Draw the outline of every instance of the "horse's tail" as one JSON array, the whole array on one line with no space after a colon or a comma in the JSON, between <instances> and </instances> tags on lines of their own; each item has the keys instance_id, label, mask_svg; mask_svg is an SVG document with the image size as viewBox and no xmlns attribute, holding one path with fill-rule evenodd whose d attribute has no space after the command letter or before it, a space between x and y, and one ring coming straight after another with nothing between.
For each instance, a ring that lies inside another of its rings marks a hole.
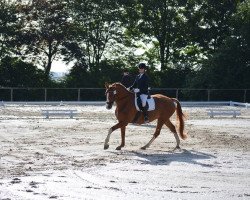
<instances>
[{"instance_id":1,"label":"horse's tail","mask_svg":"<svg viewBox=\"0 0 250 200\"><path fill-rule=\"evenodd\" d=\"M182 111L182 109L180 103L176 98L172 98L172 99L177 105L176 109L177 115L176 114L177 120L178 122L179 120L179 133L182 139L185 140L187 137L187 133L184 132L184 122L185 116Z\"/></svg>"}]
</instances>

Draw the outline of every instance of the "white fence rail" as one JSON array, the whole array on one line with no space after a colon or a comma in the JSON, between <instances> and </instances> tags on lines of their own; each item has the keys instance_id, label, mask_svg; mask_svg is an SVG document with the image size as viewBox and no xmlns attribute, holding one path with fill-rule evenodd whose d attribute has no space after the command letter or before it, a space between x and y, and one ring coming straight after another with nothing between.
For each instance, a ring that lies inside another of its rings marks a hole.
<instances>
[{"instance_id":1,"label":"white fence rail","mask_svg":"<svg viewBox=\"0 0 250 200\"><path fill-rule=\"evenodd\" d=\"M25 102L19 101L21 102L15 101L16 102L7 101L2 103L5 105L18 105L22 106L29 105L47 105L56 106L73 105L105 105L105 102L103 101L29 101Z\"/></svg>"},{"instance_id":2,"label":"white fence rail","mask_svg":"<svg viewBox=\"0 0 250 200\"><path fill-rule=\"evenodd\" d=\"M250 103L243 103L230 101L230 106L240 106L248 108L250 107Z\"/></svg>"},{"instance_id":3,"label":"white fence rail","mask_svg":"<svg viewBox=\"0 0 250 200\"><path fill-rule=\"evenodd\" d=\"M6 106L11 105L25 106L40 105L50 105L55 106L74 105L93 105L104 106L106 102L102 101L45 101L47 102L41 101L36 101L20 102L2 101L1 103L0 101L0 105ZM194 107L217 106L236 106L241 107L250 108L250 104L249 103L245 103L229 101L180 101L181 105L185 107Z\"/></svg>"}]
</instances>

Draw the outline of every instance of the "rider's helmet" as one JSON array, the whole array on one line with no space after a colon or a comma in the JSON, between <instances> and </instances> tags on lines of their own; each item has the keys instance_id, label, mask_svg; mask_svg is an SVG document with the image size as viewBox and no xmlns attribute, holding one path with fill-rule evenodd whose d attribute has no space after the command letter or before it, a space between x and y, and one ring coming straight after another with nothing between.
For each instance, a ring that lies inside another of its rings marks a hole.
<instances>
[{"instance_id":1,"label":"rider's helmet","mask_svg":"<svg viewBox=\"0 0 250 200\"><path fill-rule=\"evenodd\" d=\"M140 63L138 66L139 69L147 69L147 67L145 63Z\"/></svg>"},{"instance_id":2,"label":"rider's helmet","mask_svg":"<svg viewBox=\"0 0 250 200\"><path fill-rule=\"evenodd\" d=\"M126 73L130 72L129 71L129 68L123 68L123 72Z\"/></svg>"}]
</instances>

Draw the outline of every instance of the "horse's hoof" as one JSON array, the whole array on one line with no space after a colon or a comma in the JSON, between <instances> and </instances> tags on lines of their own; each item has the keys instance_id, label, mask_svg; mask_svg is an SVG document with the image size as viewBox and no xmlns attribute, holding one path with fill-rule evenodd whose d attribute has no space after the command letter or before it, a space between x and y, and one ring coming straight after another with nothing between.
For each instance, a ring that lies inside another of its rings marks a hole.
<instances>
[{"instance_id":1,"label":"horse's hoof","mask_svg":"<svg viewBox=\"0 0 250 200\"><path fill-rule=\"evenodd\" d=\"M180 150L182 149L178 146L176 146L173 151Z\"/></svg>"},{"instance_id":2,"label":"horse's hoof","mask_svg":"<svg viewBox=\"0 0 250 200\"><path fill-rule=\"evenodd\" d=\"M109 144L105 144L104 146L104 150L108 149L109 148Z\"/></svg>"},{"instance_id":3,"label":"horse's hoof","mask_svg":"<svg viewBox=\"0 0 250 200\"><path fill-rule=\"evenodd\" d=\"M146 150L146 149L145 145L144 147L141 147L141 150Z\"/></svg>"},{"instance_id":4,"label":"horse's hoof","mask_svg":"<svg viewBox=\"0 0 250 200\"><path fill-rule=\"evenodd\" d=\"M121 146L119 146L115 149L117 150L121 150Z\"/></svg>"}]
</instances>

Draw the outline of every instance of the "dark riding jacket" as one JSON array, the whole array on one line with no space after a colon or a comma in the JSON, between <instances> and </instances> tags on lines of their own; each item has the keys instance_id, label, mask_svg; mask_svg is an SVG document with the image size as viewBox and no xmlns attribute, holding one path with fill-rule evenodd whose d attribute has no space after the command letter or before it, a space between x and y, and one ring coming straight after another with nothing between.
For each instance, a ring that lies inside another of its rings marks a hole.
<instances>
[{"instance_id":1,"label":"dark riding jacket","mask_svg":"<svg viewBox=\"0 0 250 200\"><path fill-rule=\"evenodd\" d=\"M129 75L123 75L121 82L126 88L132 85L130 84L133 84L133 80L131 75L127 74Z\"/></svg>"},{"instance_id":2,"label":"dark riding jacket","mask_svg":"<svg viewBox=\"0 0 250 200\"><path fill-rule=\"evenodd\" d=\"M136 88L138 88L140 90L139 94L144 94L148 95L149 80L148 76L144 73L145 74L140 75L142 74L137 75L135 80L133 84L130 88L130 90Z\"/></svg>"}]
</instances>

